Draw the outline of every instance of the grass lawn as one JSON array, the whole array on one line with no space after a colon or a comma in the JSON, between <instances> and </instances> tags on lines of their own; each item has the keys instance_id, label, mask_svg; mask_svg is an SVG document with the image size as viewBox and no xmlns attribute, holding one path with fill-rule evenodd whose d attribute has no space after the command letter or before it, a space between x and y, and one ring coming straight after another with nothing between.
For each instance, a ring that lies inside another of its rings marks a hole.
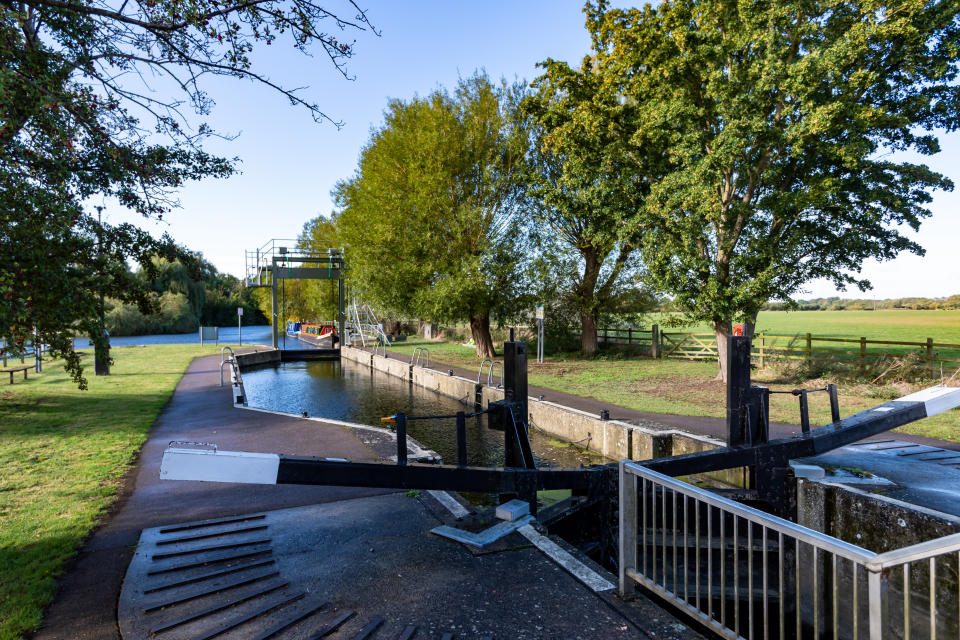
<instances>
[{"instance_id":1,"label":"grass lawn","mask_svg":"<svg viewBox=\"0 0 960 640\"><path fill-rule=\"evenodd\" d=\"M619 357L615 354L591 359L583 359L569 355L549 357L541 365L530 361L527 380L533 385L593 398L614 405L643 411L680 415L725 417L725 386L716 380L717 366L714 362ZM912 386L900 384L879 385L839 383L841 415L851 415L929 385L923 384ZM474 370L480 365L473 349L454 344L413 337L392 346L392 351L410 355L417 346L429 348L432 363L444 363ZM903 427L898 431L960 442L960 410L953 410ZM776 390L789 390L797 387L814 388L821 387L830 380L809 380L802 383L785 380L774 369L754 372L753 381ZM798 398L776 394L771 399L771 420L799 424ZM825 392L809 395L812 424L826 424L830 421L829 403Z\"/></svg>"},{"instance_id":2,"label":"grass lawn","mask_svg":"<svg viewBox=\"0 0 960 640\"><path fill-rule=\"evenodd\" d=\"M39 626L44 609L53 598L65 562L74 555L116 495L122 479L146 439L148 431L191 360L197 356L216 353L219 347L192 345L158 345L146 347L120 347L112 349L115 362L110 377L94 377L91 352L83 356L90 389L79 391L56 361L46 361L43 374L31 374L26 382L19 373L13 386L4 375L0 389L0 640L14 639Z\"/></svg>"}]
</instances>

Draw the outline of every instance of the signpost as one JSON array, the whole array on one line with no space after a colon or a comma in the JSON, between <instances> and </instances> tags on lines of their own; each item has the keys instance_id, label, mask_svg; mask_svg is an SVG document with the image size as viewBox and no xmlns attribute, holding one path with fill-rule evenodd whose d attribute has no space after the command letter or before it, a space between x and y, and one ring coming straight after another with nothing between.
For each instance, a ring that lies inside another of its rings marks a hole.
<instances>
[{"instance_id":1,"label":"signpost","mask_svg":"<svg viewBox=\"0 0 960 640\"><path fill-rule=\"evenodd\" d=\"M539 303L536 307L536 315L538 332L537 345L537 362L542 364L544 353L544 305Z\"/></svg>"},{"instance_id":2,"label":"signpost","mask_svg":"<svg viewBox=\"0 0 960 640\"><path fill-rule=\"evenodd\" d=\"M242 321L243 311L244 311L243 307L237 307L238 323L238 346L242 346Z\"/></svg>"}]
</instances>

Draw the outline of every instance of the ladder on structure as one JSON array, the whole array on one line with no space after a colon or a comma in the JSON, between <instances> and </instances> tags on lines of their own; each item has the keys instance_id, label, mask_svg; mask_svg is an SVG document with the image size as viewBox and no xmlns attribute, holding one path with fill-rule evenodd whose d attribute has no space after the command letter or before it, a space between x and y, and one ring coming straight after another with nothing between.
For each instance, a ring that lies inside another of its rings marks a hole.
<instances>
[{"instance_id":1,"label":"ladder on structure","mask_svg":"<svg viewBox=\"0 0 960 640\"><path fill-rule=\"evenodd\" d=\"M385 333L382 323L378 318L369 305L360 302L354 298L347 311L347 328L349 332L351 342L358 341L362 347L379 344L387 347L391 344L389 336Z\"/></svg>"}]
</instances>

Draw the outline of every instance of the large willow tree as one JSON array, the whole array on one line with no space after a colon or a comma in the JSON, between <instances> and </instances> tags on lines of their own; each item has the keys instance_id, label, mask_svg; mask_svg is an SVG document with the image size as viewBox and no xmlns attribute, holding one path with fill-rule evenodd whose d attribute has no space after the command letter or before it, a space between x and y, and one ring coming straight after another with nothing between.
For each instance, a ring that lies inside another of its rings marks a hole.
<instances>
[{"instance_id":1,"label":"large willow tree","mask_svg":"<svg viewBox=\"0 0 960 640\"><path fill-rule=\"evenodd\" d=\"M927 215L931 189L952 189L951 181L922 164L905 161L901 150L927 155L940 151L936 134L957 129L960 116L960 89L957 85L960 25L956 0L913 2L881 0L669 0L639 9L609 10L605 1L586 7L597 72L633 112L629 143L638 151L654 149L665 151L661 166L637 168L656 178L647 197L643 255L649 278L694 319L713 324L722 354L733 320L745 321L751 331L759 308L770 298L789 300L810 280L824 277L839 286L871 287L858 273L864 259L891 259L903 250L922 254L922 248L900 232L903 227L916 229Z\"/></svg>"},{"instance_id":2,"label":"large willow tree","mask_svg":"<svg viewBox=\"0 0 960 640\"><path fill-rule=\"evenodd\" d=\"M492 83L486 75L478 74L460 81L453 94L439 90L424 98L390 102L383 123L363 150L355 176L339 183L333 192L339 208L336 231L345 244L350 283L369 300L392 312L442 322L469 321L478 356L489 357L495 354L490 334L491 315L515 314L520 280L518 265L521 250L514 210L522 190L522 169L527 147L526 137L515 116L521 88Z\"/></svg>"}]
</instances>

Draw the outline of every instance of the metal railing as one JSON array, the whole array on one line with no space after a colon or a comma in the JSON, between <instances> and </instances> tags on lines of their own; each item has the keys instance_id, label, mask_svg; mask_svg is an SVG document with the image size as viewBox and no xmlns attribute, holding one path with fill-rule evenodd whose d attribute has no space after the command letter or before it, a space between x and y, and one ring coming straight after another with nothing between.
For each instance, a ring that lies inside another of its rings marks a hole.
<instances>
[{"instance_id":1,"label":"metal railing","mask_svg":"<svg viewBox=\"0 0 960 640\"><path fill-rule=\"evenodd\" d=\"M234 380L239 380L239 372L235 355L231 347L227 346L223 346L221 350L220 377L220 386L223 387L223 369L224 365L228 364L230 365ZM229 350L229 357L225 354Z\"/></svg>"},{"instance_id":2,"label":"metal railing","mask_svg":"<svg viewBox=\"0 0 960 640\"><path fill-rule=\"evenodd\" d=\"M636 583L676 605L721 636L734 639L838 638L960 638L960 585L957 580L960 563L960 533L879 554L741 504L628 461L620 462L620 532L619 573L621 594L630 593Z\"/></svg>"},{"instance_id":3,"label":"metal railing","mask_svg":"<svg viewBox=\"0 0 960 640\"><path fill-rule=\"evenodd\" d=\"M487 380L487 385L493 387L493 378L495 367L499 366L500 370L500 383L496 384L496 388L501 388L503 381L503 366L501 362L496 361L486 358L481 362L477 378L477 385L481 384L481 378L484 367L485 364L489 364Z\"/></svg>"},{"instance_id":4,"label":"metal railing","mask_svg":"<svg viewBox=\"0 0 960 640\"><path fill-rule=\"evenodd\" d=\"M410 366L424 366L428 368L430 367L430 353L428 349L423 347L416 347L411 357ZM421 356L423 359L423 364L421 364Z\"/></svg>"}]
</instances>

